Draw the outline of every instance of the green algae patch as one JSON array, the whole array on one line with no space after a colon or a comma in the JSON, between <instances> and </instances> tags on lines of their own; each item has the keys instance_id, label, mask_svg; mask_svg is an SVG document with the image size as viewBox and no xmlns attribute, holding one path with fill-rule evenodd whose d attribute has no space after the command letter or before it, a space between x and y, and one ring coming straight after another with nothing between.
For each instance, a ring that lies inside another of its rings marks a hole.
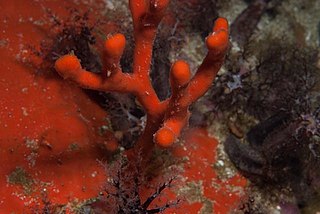
<instances>
[{"instance_id":1,"label":"green algae patch","mask_svg":"<svg viewBox=\"0 0 320 214\"><path fill-rule=\"evenodd\" d=\"M68 148L70 152L71 151L76 151L80 150L80 146L76 143L71 143L73 144L70 144Z\"/></svg>"},{"instance_id":2,"label":"green algae patch","mask_svg":"<svg viewBox=\"0 0 320 214\"><path fill-rule=\"evenodd\" d=\"M16 167L16 169L11 172L8 176L7 181L8 183L14 185L18 185L22 186L23 190L26 195L30 195L33 191L33 187L34 181L31 177L25 170L23 167Z\"/></svg>"}]
</instances>

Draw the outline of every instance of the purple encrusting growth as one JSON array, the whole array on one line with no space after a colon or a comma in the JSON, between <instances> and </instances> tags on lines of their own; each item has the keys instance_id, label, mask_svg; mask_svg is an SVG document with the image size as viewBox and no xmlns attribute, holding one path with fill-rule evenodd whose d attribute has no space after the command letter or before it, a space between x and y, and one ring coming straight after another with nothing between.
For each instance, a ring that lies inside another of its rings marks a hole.
<instances>
[{"instance_id":1,"label":"purple encrusting growth","mask_svg":"<svg viewBox=\"0 0 320 214\"><path fill-rule=\"evenodd\" d=\"M259 21L261 17L264 13L267 8L268 4L271 0L255 0L241 13L231 25L230 30L230 34L233 41L237 42L240 47L242 47L247 43L253 32L256 28Z\"/></svg>"}]
</instances>

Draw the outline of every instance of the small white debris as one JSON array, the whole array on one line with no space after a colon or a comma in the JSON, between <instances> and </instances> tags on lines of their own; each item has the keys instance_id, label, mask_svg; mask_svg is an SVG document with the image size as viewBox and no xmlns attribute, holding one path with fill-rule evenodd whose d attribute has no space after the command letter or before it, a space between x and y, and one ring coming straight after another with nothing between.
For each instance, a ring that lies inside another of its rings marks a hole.
<instances>
[{"instance_id":1,"label":"small white debris","mask_svg":"<svg viewBox=\"0 0 320 214\"><path fill-rule=\"evenodd\" d=\"M92 176L93 178L97 176L97 171L95 171L91 174L91 178Z\"/></svg>"},{"instance_id":2,"label":"small white debris","mask_svg":"<svg viewBox=\"0 0 320 214\"><path fill-rule=\"evenodd\" d=\"M21 91L23 93L27 93L28 92L28 88L26 87L24 88L22 88Z\"/></svg>"},{"instance_id":3,"label":"small white debris","mask_svg":"<svg viewBox=\"0 0 320 214\"><path fill-rule=\"evenodd\" d=\"M23 107L21 107L22 113L24 116L28 116L27 108Z\"/></svg>"}]
</instances>

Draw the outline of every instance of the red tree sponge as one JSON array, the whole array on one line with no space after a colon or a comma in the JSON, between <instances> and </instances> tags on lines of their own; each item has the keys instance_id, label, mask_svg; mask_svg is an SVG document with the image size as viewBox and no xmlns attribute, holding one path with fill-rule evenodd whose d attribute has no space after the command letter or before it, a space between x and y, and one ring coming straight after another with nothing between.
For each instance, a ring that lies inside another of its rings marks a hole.
<instances>
[{"instance_id":1,"label":"red tree sponge","mask_svg":"<svg viewBox=\"0 0 320 214\"><path fill-rule=\"evenodd\" d=\"M191 74L189 66L185 61L179 60L173 64L173 65L171 69L172 81L174 81L173 85L183 86L187 84L189 81L191 77Z\"/></svg>"},{"instance_id":2,"label":"red tree sponge","mask_svg":"<svg viewBox=\"0 0 320 214\"><path fill-rule=\"evenodd\" d=\"M123 34L118 33L118 34L113 35L107 38L105 42L105 52L108 56L113 57L117 57L115 58L121 57L122 54L125 47L126 40Z\"/></svg>"},{"instance_id":3,"label":"red tree sponge","mask_svg":"<svg viewBox=\"0 0 320 214\"><path fill-rule=\"evenodd\" d=\"M133 21L133 30L134 40L132 72L123 72L120 63L120 59L124 49L126 41L123 34L118 33L108 37L105 42L104 47L104 63L103 68L100 74L87 71L81 68L79 60L74 55L66 55L57 60L55 67L58 72L64 77L68 77L82 87L107 92L129 93L134 95L145 111L147 120L143 132L134 148L137 152L141 152L145 155L150 155L150 151L153 147L153 141L162 147L167 147L173 144L180 135L182 128L186 126L190 115L189 110L190 105L206 93L214 80L218 71L223 63L228 46L228 23L226 19L222 18L217 19L213 28L213 33L207 37L206 43L208 48L208 53L201 64L192 77L189 66L186 62L179 60L174 63L171 69L170 74L171 96L165 100L160 100L152 85L150 77L153 45L158 26L170 1L171 0L129 0L129 3Z\"/></svg>"},{"instance_id":4,"label":"red tree sponge","mask_svg":"<svg viewBox=\"0 0 320 214\"><path fill-rule=\"evenodd\" d=\"M157 144L162 147L168 147L172 145L175 142L176 138L173 132L169 129L165 127L159 129L157 133L155 134L154 139Z\"/></svg>"},{"instance_id":5,"label":"red tree sponge","mask_svg":"<svg viewBox=\"0 0 320 214\"><path fill-rule=\"evenodd\" d=\"M209 50L218 51L223 51L227 48L228 44L229 37L228 32L228 23L226 19L222 18L218 18L215 23L215 25L213 29L213 33L207 37L206 42L206 44Z\"/></svg>"},{"instance_id":6,"label":"red tree sponge","mask_svg":"<svg viewBox=\"0 0 320 214\"><path fill-rule=\"evenodd\" d=\"M65 78L73 77L73 76L77 75L78 71L81 69L81 65L79 59L74 55L70 54L60 57L55 63L55 69Z\"/></svg>"}]
</instances>

